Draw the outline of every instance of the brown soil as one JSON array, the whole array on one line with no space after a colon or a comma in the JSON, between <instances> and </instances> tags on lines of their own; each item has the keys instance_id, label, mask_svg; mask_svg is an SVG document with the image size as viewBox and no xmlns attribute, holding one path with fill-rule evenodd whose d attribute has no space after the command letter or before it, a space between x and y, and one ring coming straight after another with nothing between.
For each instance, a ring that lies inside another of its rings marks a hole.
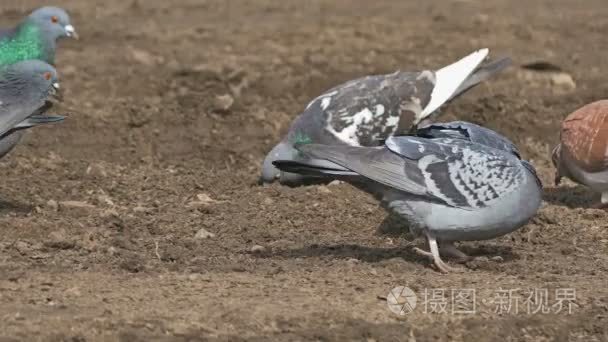
<instances>
[{"instance_id":1,"label":"brown soil","mask_svg":"<svg viewBox=\"0 0 608 342\"><path fill-rule=\"evenodd\" d=\"M25 142L0 162L0 341L98 341L291 340L434 341L608 341L608 212L588 208L599 196L569 182L555 189L549 153L558 136L559 121L574 109L607 95L608 8L603 0L453 1L279 0L126 0L55 1L70 11L82 40L61 42L57 62L66 96L59 110L70 115L62 125L31 130ZM462 244L463 250L480 258L466 265L466 272L441 275L428 261L412 252L412 245L423 246L385 220L386 214L372 198L345 184L294 188L256 185L261 160L308 101L331 86L362 75L442 66L480 47L489 47L495 56L511 55L518 65L542 60L559 66L576 80L576 87L549 74L513 68L450 105L443 120L458 118L484 124L512 138L537 167L546 186L546 199L537 217L517 232L496 240ZM492 300L499 289L549 289L549 304L555 303L554 291L563 287L577 290L573 313L529 313L520 301L519 312L496 312ZM476 289L476 314L425 313L421 302L425 289ZM398 285L410 286L419 296L419 306L403 318L388 310L384 297ZM44 1L2 1L1 25L8 26ZM234 105L223 111L225 93L233 95ZM201 228L216 235L206 239L194 238Z\"/></svg>"}]
</instances>

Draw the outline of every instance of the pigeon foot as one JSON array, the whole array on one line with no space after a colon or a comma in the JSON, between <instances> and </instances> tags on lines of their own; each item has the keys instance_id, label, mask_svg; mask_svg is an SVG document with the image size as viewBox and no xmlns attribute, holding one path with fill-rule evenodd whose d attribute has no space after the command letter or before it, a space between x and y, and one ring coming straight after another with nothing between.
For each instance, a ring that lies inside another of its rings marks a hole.
<instances>
[{"instance_id":1,"label":"pigeon foot","mask_svg":"<svg viewBox=\"0 0 608 342\"><path fill-rule=\"evenodd\" d=\"M440 271L444 273L455 272L463 272L463 269L455 268L448 266L441 258L437 242L435 238L427 235L428 243L429 241L430 252L425 251L419 248L414 248L414 251L424 256L428 257L432 259L435 265ZM454 247L459 253L466 256L467 255L459 251ZM452 252L450 248L448 246L448 251Z\"/></svg>"},{"instance_id":2,"label":"pigeon foot","mask_svg":"<svg viewBox=\"0 0 608 342\"><path fill-rule=\"evenodd\" d=\"M473 259L473 257L472 257L457 249L457 248L454 244L450 242L451 243L442 243L441 248L441 254L444 255L451 257L455 259L460 263L464 263Z\"/></svg>"},{"instance_id":3,"label":"pigeon foot","mask_svg":"<svg viewBox=\"0 0 608 342\"><path fill-rule=\"evenodd\" d=\"M459 263L464 263L474 259L474 258L466 254L459 250L451 243L442 243L439 247L439 251L441 256L445 256L446 257L455 259ZM427 257L434 260L434 256L431 252L425 251L415 246L414 251L418 254Z\"/></svg>"}]
</instances>

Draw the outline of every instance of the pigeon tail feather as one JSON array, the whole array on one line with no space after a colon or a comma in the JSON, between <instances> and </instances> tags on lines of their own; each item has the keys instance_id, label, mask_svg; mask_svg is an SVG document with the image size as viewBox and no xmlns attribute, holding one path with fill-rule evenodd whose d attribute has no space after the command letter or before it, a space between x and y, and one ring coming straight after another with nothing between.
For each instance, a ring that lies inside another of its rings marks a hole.
<instances>
[{"instance_id":1,"label":"pigeon tail feather","mask_svg":"<svg viewBox=\"0 0 608 342\"><path fill-rule=\"evenodd\" d=\"M465 81L456 91L450 100L452 100L468 90L489 78L495 74L500 72L508 67L512 64L512 59L508 57L504 57L495 61L485 64L481 66L468 78Z\"/></svg>"},{"instance_id":2,"label":"pigeon tail feather","mask_svg":"<svg viewBox=\"0 0 608 342\"><path fill-rule=\"evenodd\" d=\"M60 122L64 120L66 116L56 115L32 115L12 128L10 132L17 130L24 129L40 125Z\"/></svg>"},{"instance_id":3,"label":"pigeon tail feather","mask_svg":"<svg viewBox=\"0 0 608 342\"><path fill-rule=\"evenodd\" d=\"M281 160L272 161L274 165L282 171L292 173L311 176L321 176L334 178L353 177L351 176L360 177L357 173L325 160L314 159L310 159L305 161Z\"/></svg>"},{"instance_id":4,"label":"pigeon tail feather","mask_svg":"<svg viewBox=\"0 0 608 342\"><path fill-rule=\"evenodd\" d=\"M456 62L438 70L435 73L436 82L432 92L430 101L415 120L415 124L419 123L438 109L445 103L454 97L458 91L489 54L489 50L485 48L472 53Z\"/></svg>"}]
</instances>

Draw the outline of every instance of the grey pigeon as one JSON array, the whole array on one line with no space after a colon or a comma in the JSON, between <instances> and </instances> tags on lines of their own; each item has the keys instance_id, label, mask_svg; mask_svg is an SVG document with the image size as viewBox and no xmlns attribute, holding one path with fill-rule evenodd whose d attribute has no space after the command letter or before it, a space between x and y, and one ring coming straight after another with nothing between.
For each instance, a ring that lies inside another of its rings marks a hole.
<instances>
[{"instance_id":1,"label":"grey pigeon","mask_svg":"<svg viewBox=\"0 0 608 342\"><path fill-rule=\"evenodd\" d=\"M298 143L316 143L328 145L377 146L389 136L407 133L415 126L429 122L441 106L511 64L510 58L504 58L488 64L481 65L490 52L486 49L482 49L467 56L460 60L437 71L407 72L399 71L391 74L370 76L354 80L335 87L313 100L301 114L293 122L285 138L268 153L263 164L261 182L270 183L278 179L282 184L299 185L311 180L311 178L279 171L271 164L275 160L296 160L302 156L293 146Z\"/></svg>"},{"instance_id":2,"label":"grey pigeon","mask_svg":"<svg viewBox=\"0 0 608 342\"><path fill-rule=\"evenodd\" d=\"M43 7L34 11L14 28L8 29L0 30L0 67L12 64L21 61L33 59L38 59L51 64L55 63L56 40L65 37L79 38L66 11L57 7Z\"/></svg>"},{"instance_id":3,"label":"grey pigeon","mask_svg":"<svg viewBox=\"0 0 608 342\"><path fill-rule=\"evenodd\" d=\"M55 94L59 88L57 74L55 68L44 62L36 60L30 60L11 65L0 69L0 158L8 153L19 141L23 134L25 129L43 124L62 121L64 116L51 116L43 114L52 106L47 100Z\"/></svg>"},{"instance_id":4,"label":"grey pigeon","mask_svg":"<svg viewBox=\"0 0 608 342\"><path fill-rule=\"evenodd\" d=\"M446 272L453 269L442 261L440 254L455 256L465 260L469 258L452 244L458 241L491 239L514 231L526 223L537 211L541 203L542 185L533 166L520 158L516 146L506 138L488 129L467 122L454 122L423 127L418 131L420 136L390 136L381 147L333 146L314 144L297 145L297 149L310 158L303 161L277 160L273 164L284 171L308 175L318 175L346 181L372 194L382 202L383 206L406 219L413 234L426 236L431 252L415 249L420 253L432 258L439 270Z\"/></svg>"}]
</instances>

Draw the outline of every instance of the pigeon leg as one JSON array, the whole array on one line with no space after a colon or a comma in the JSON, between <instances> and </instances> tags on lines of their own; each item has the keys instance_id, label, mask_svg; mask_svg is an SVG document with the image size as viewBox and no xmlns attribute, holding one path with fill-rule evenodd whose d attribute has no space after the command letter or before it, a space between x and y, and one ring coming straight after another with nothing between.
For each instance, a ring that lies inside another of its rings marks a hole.
<instances>
[{"instance_id":1,"label":"pigeon leg","mask_svg":"<svg viewBox=\"0 0 608 342\"><path fill-rule=\"evenodd\" d=\"M474 258L470 256L457 249L457 247L451 242L447 243L442 243L440 247L441 254L447 256L457 259L460 262L464 262L469 261Z\"/></svg>"},{"instance_id":2,"label":"pigeon leg","mask_svg":"<svg viewBox=\"0 0 608 342\"><path fill-rule=\"evenodd\" d=\"M608 210L608 192L602 192L601 197L601 202L594 205L593 204L593 208L597 209L601 209Z\"/></svg>"},{"instance_id":3,"label":"pigeon leg","mask_svg":"<svg viewBox=\"0 0 608 342\"><path fill-rule=\"evenodd\" d=\"M429 252L417 247L414 247L413 250L418 254L422 256L427 257L433 259L433 256L431 252Z\"/></svg>"},{"instance_id":4,"label":"pigeon leg","mask_svg":"<svg viewBox=\"0 0 608 342\"><path fill-rule=\"evenodd\" d=\"M457 259L458 262L464 262L469 261L473 258L459 250L451 243L442 243L439 247L440 255L445 256L452 258ZM415 246L414 251L420 255L427 257L434 260L434 256L432 252L425 251Z\"/></svg>"},{"instance_id":5,"label":"pigeon leg","mask_svg":"<svg viewBox=\"0 0 608 342\"><path fill-rule=\"evenodd\" d=\"M435 264L440 271L444 273L455 272L460 272L463 271L449 266L443 262L440 256L437 242L435 238L430 236L427 236L432 256Z\"/></svg>"},{"instance_id":6,"label":"pigeon leg","mask_svg":"<svg viewBox=\"0 0 608 342\"><path fill-rule=\"evenodd\" d=\"M430 253L419 248L414 248L414 251L421 255L431 258L439 270L444 273L449 273L450 271L455 272L462 272L462 269L453 268L444 263L441 258L437 241L434 237L427 235L427 237L430 249ZM453 249L464 255L465 254L459 251L452 245ZM451 250L448 246L448 253L451 254Z\"/></svg>"}]
</instances>

